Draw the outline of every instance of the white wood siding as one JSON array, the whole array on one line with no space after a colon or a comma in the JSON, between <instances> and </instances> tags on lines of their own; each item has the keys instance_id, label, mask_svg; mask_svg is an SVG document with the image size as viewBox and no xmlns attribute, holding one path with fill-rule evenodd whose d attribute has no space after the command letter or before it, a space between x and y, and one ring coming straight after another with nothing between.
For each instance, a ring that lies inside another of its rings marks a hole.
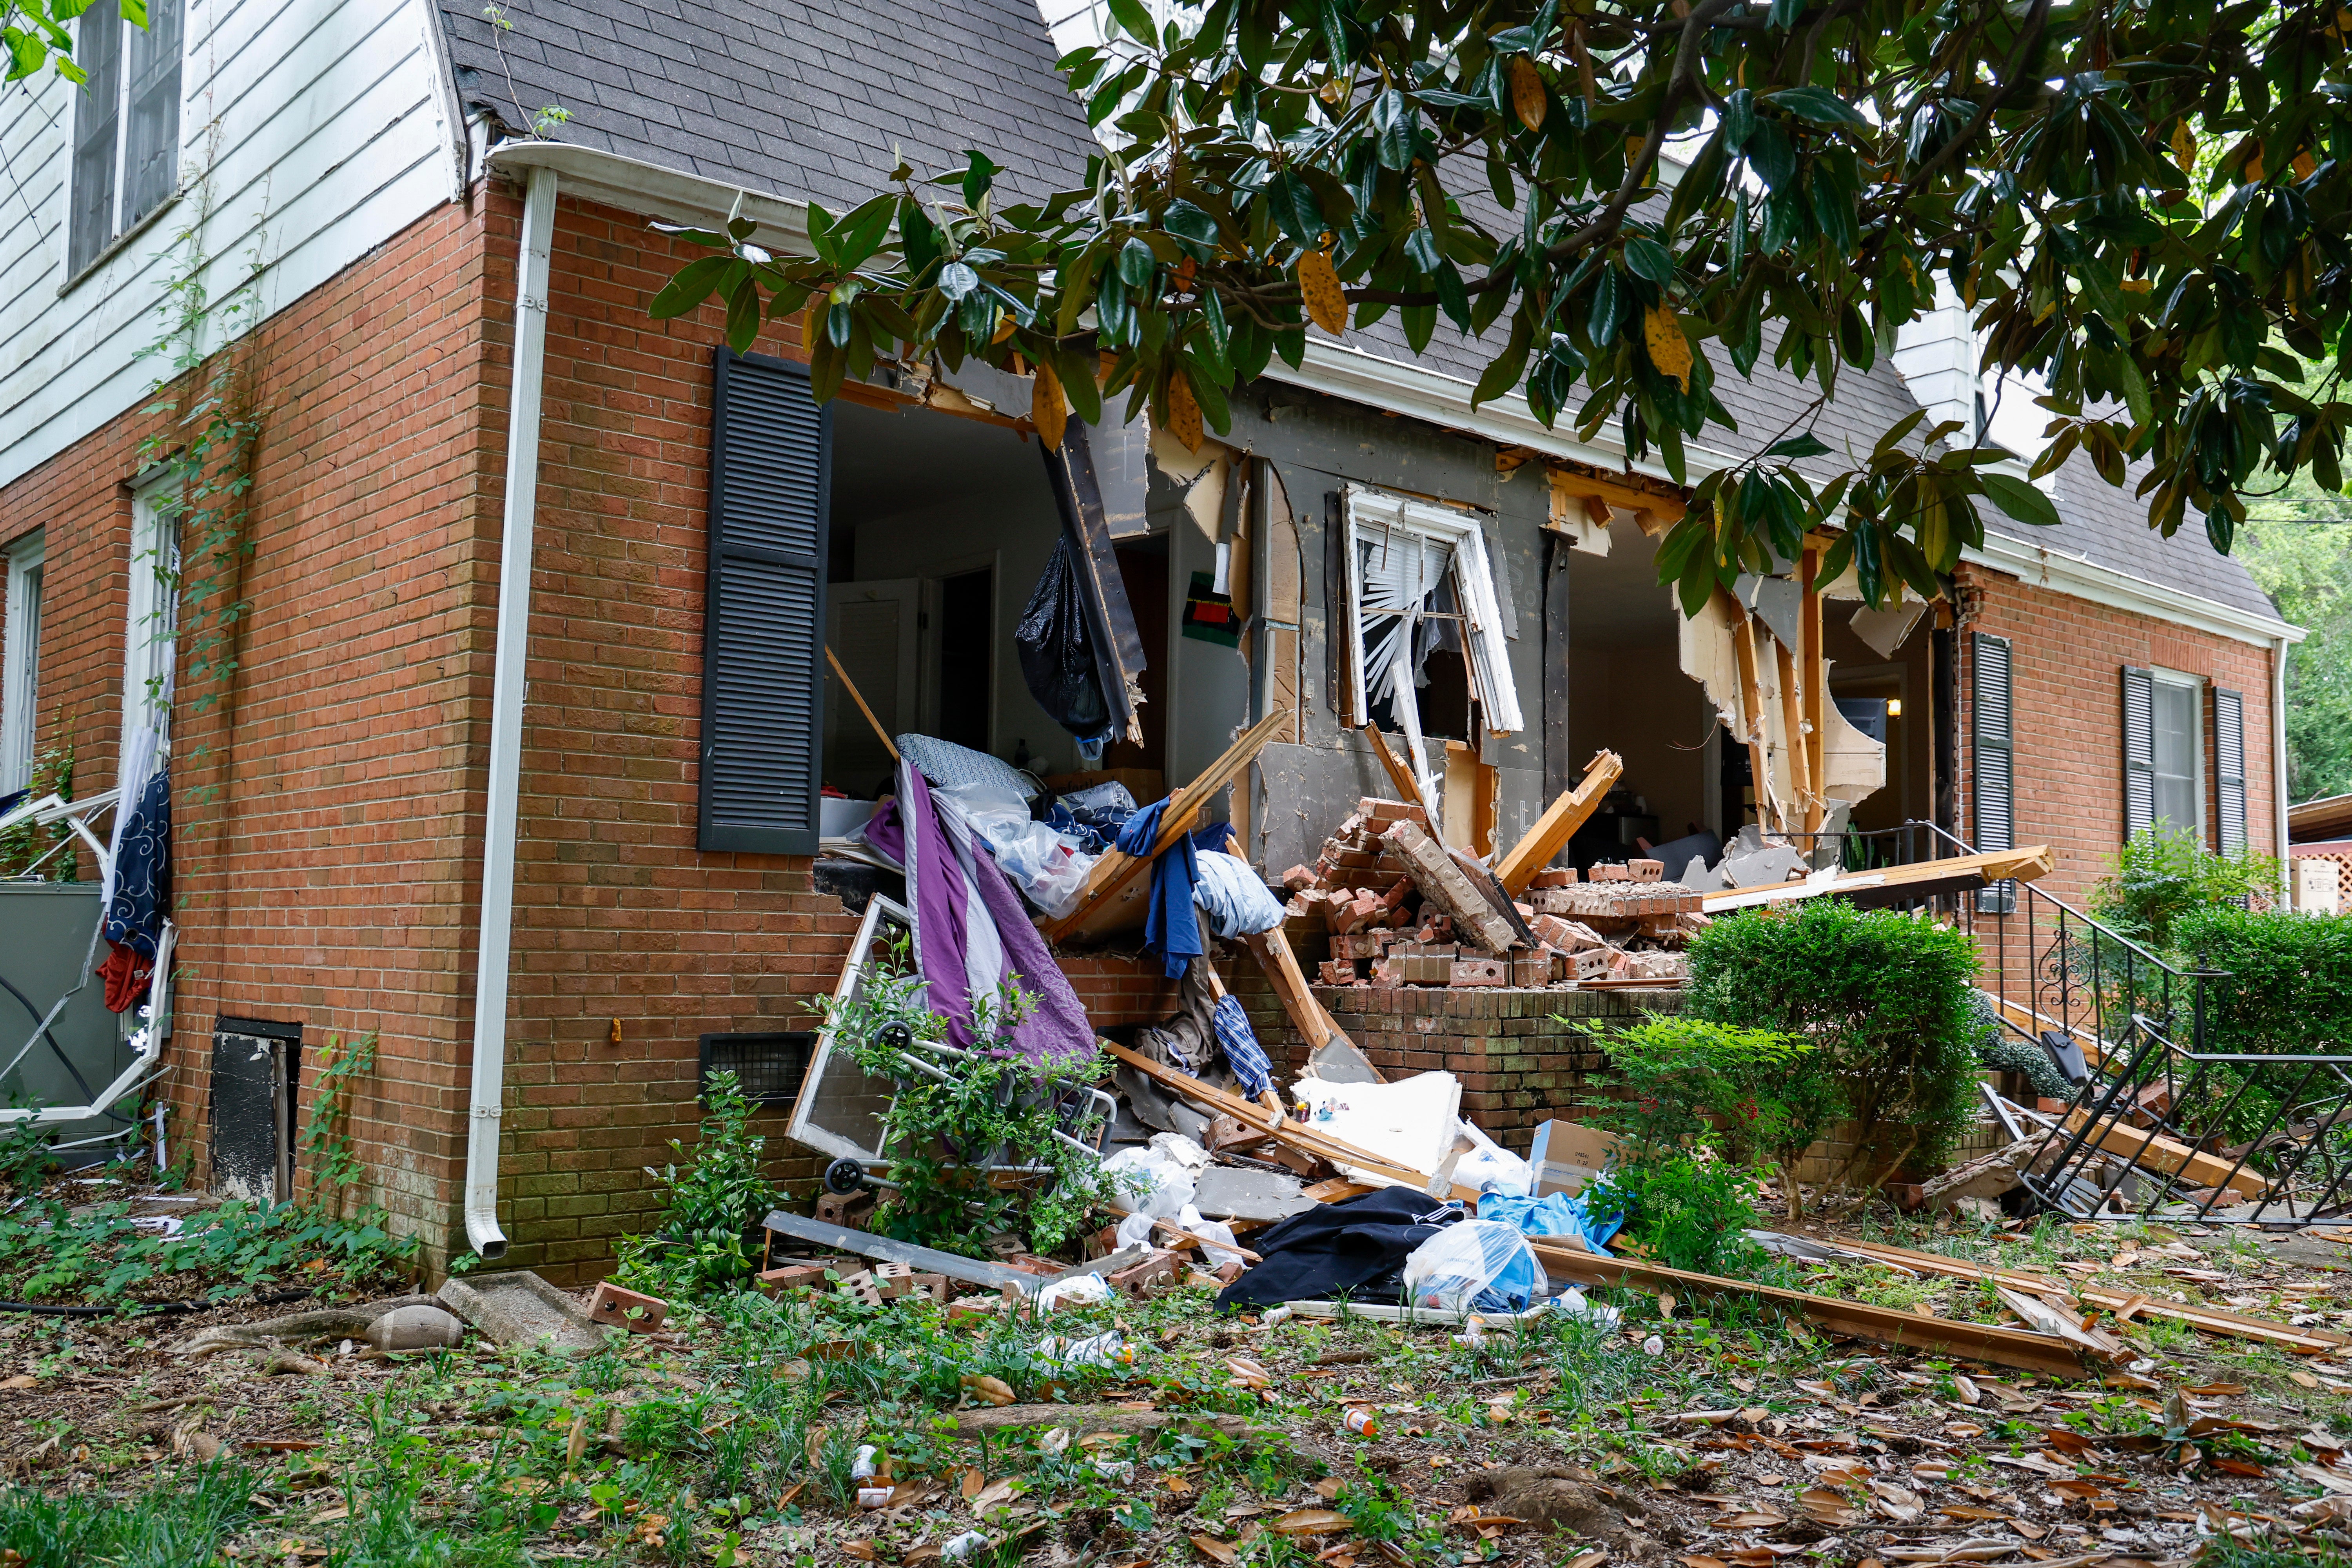
<instances>
[{"instance_id":1,"label":"white wood siding","mask_svg":"<svg viewBox=\"0 0 2352 1568\"><path fill-rule=\"evenodd\" d=\"M431 46L425 0L187 0L180 145L182 195L64 293L70 134L77 89L53 78L0 98L0 485L13 480L125 411L145 405L163 363L137 357L166 331L166 286L185 255L182 237L199 215L199 183L209 177L210 218L202 239L209 296L218 301L260 268L258 297L265 314L284 309L458 193L446 89Z\"/></svg>"}]
</instances>

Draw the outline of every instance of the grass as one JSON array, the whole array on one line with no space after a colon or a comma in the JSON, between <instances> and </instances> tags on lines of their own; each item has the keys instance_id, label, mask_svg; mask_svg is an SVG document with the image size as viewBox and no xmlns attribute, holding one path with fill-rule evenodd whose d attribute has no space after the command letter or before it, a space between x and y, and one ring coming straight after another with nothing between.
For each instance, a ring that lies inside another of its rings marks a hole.
<instances>
[{"instance_id":1,"label":"grass","mask_svg":"<svg viewBox=\"0 0 2352 1568\"><path fill-rule=\"evenodd\" d=\"M256 1477L239 1465L216 1463L184 1472L150 1490L125 1498L84 1492L54 1498L34 1489L13 1486L0 1491L0 1559L29 1568L87 1568L102 1563L112 1568L182 1568L206 1562L257 1512L250 1500Z\"/></svg>"}]
</instances>

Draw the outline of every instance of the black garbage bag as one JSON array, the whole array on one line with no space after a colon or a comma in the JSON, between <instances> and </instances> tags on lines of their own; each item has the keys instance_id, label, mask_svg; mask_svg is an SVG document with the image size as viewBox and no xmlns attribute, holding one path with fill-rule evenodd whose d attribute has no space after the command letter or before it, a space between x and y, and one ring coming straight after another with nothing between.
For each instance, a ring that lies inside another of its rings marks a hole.
<instances>
[{"instance_id":1,"label":"black garbage bag","mask_svg":"<svg viewBox=\"0 0 2352 1568\"><path fill-rule=\"evenodd\" d=\"M1022 672L1029 690L1047 714L1074 735L1087 739L1102 734L1109 721L1076 569L1072 560L1067 535L1057 536L1053 553L1017 623L1015 640Z\"/></svg>"}]
</instances>

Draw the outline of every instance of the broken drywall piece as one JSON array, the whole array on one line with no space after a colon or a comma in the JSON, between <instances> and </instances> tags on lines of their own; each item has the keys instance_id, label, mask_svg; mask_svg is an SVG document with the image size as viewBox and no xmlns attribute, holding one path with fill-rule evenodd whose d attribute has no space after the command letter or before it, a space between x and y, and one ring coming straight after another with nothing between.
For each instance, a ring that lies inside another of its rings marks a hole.
<instances>
[{"instance_id":1,"label":"broken drywall piece","mask_svg":"<svg viewBox=\"0 0 2352 1568\"><path fill-rule=\"evenodd\" d=\"M515 1270L447 1279L439 1289L438 1300L449 1311L501 1345L534 1345L575 1356L585 1356L604 1349L603 1332L590 1320L584 1307L530 1270Z\"/></svg>"},{"instance_id":2,"label":"broken drywall piece","mask_svg":"<svg viewBox=\"0 0 2352 1568\"><path fill-rule=\"evenodd\" d=\"M1221 443L1204 438L1198 452L1188 450L1173 431L1154 426L1150 433L1149 449L1153 466L1178 489L1187 514L1207 540L1213 542L1223 538L1226 493L1233 470L1234 449Z\"/></svg>"},{"instance_id":3,"label":"broken drywall piece","mask_svg":"<svg viewBox=\"0 0 2352 1568\"><path fill-rule=\"evenodd\" d=\"M1803 595L1801 585L1791 579L1775 576L1760 577L1743 574L1738 581L1734 595L1742 605L1751 609L1778 640L1793 648L1799 645Z\"/></svg>"},{"instance_id":4,"label":"broken drywall piece","mask_svg":"<svg viewBox=\"0 0 2352 1568\"><path fill-rule=\"evenodd\" d=\"M1886 745L1857 730L1845 718L1833 701L1823 706L1823 731L1824 795L1831 798L1850 803L1862 800L1885 786L1886 773Z\"/></svg>"},{"instance_id":5,"label":"broken drywall piece","mask_svg":"<svg viewBox=\"0 0 2352 1568\"><path fill-rule=\"evenodd\" d=\"M1765 843L1758 826L1752 823L1744 826L1727 848L1719 868L1719 885L1728 888L1755 887L1780 883L1811 869L1801 855L1785 845Z\"/></svg>"},{"instance_id":6,"label":"broken drywall piece","mask_svg":"<svg viewBox=\"0 0 2352 1568\"><path fill-rule=\"evenodd\" d=\"M1883 658L1892 659L1925 614L1927 605L1916 598L1888 608L1874 609L1864 606L1854 611L1848 624L1854 635Z\"/></svg>"},{"instance_id":7,"label":"broken drywall piece","mask_svg":"<svg viewBox=\"0 0 2352 1568\"><path fill-rule=\"evenodd\" d=\"M1377 1083L1382 1081L1381 1076L1360 1051L1344 1035L1335 1034L1310 1053L1307 1065L1308 1073L1328 1083Z\"/></svg>"},{"instance_id":8,"label":"broken drywall piece","mask_svg":"<svg viewBox=\"0 0 2352 1568\"><path fill-rule=\"evenodd\" d=\"M1197 1175L1194 1206L1207 1218L1273 1222L1317 1206L1317 1200L1306 1195L1302 1180L1290 1173L1265 1171L1213 1163Z\"/></svg>"},{"instance_id":9,"label":"broken drywall piece","mask_svg":"<svg viewBox=\"0 0 2352 1568\"><path fill-rule=\"evenodd\" d=\"M1304 1077L1292 1083L1292 1097L1309 1110L1307 1129L1410 1171L1431 1172L1439 1168L1454 1143L1462 1089L1460 1082L1451 1072L1434 1071L1381 1085L1336 1084ZM1354 1173L1344 1162L1334 1161L1345 1173Z\"/></svg>"}]
</instances>

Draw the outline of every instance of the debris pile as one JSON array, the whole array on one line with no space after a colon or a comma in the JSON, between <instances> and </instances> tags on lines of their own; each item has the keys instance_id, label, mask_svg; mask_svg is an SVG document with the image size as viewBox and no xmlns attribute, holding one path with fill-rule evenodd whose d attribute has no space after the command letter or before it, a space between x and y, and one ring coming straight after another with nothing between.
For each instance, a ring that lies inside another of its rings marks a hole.
<instances>
[{"instance_id":1,"label":"debris pile","mask_svg":"<svg viewBox=\"0 0 2352 1568\"><path fill-rule=\"evenodd\" d=\"M1595 984L1674 984L1687 974L1681 947L1706 921L1699 889L1663 879L1664 863L1651 858L1594 866L1590 882L1568 867L1536 871L1523 899L1513 900L1486 865L1439 842L1418 804L1367 796L1325 843L1313 867L1294 866L1282 875L1291 935L1328 941L1329 956L1319 963L1319 979L1329 985L1569 988Z\"/></svg>"}]
</instances>

